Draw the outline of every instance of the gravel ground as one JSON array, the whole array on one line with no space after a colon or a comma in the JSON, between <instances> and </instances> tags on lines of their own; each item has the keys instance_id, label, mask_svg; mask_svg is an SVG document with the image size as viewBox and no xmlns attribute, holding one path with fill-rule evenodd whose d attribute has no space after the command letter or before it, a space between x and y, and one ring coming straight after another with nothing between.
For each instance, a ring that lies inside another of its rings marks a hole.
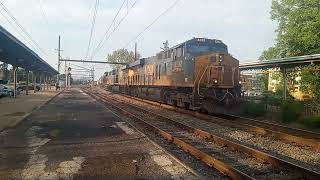
<instances>
[{"instance_id":1,"label":"gravel ground","mask_svg":"<svg viewBox=\"0 0 320 180\"><path fill-rule=\"evenodd\" d=\"M152 110L156 113L163 114L179 122L185 123L187 125L193 126L210 132L214 134L221 135L231 140L235 140L242 144L258 149L262 150L273 155L301 165L306 167L311 168L316 171L320 172L320 152L313 150L308 147L304 147L296 145L292 143L288 143L273 139L272 137L259 135L239 128L233 128L225 126L220 125L216 123L208 122L191 116L182 114L161 108L148 104L138 101L127 98L118 94L112 94L111 93L112 97L120 99L140 106Z\"/></svg>"},{"instance_id":2,"label":"gravel ground","mask_svg":"<svg viewBox=\"0 0 320 180\"><path fill-rule=\"evenodd\" d=\"M216 170L212 168L211 168L204 163L193 157L192 155L188 154L181 149L178 148L173 144L163 139L163 137L150 131L145 129L145 128L135 121L129 118L128 118L115 110L113 112L131 124L136 128L143 133L154 142L169 152L175 157L185 164L185 165L189 167L198 174L200 175L200 179L218 179L216 180L223 179L229 179L228 177L223 175Z\"/></svg>"},{"instance_id":3,"label":"gravel ground","mask_svg":"<svg viewBox=\"0 0 320 180\"><path fill-rule=\"evenodd\" d=\"M295 173L291 171L291 172L284 171L281 169L273 169L272 165L268 164L261 163L256 159L242 153L235 151L229 150L229 148L224 147L220 146L213 142L208 141L200 137L188 132L183 130L177 132L178 129L182 129L170 123L166 123L162 121L158 121L155 117L153 117L148 114L139 112L133 108L129 108L125 105L118 102L112 101L123 108L127 109L132 113L141 118L158 127L163 127L165 130L170 132L179 138L181 138L186 142L190 144L195 145L200 148L202 151L212 155L218 159L231 165L251 176L257 178L262 179L279 178L283 179L285 177L290 179L296 177L297 177Z\"/></svg>"}]
</instances>

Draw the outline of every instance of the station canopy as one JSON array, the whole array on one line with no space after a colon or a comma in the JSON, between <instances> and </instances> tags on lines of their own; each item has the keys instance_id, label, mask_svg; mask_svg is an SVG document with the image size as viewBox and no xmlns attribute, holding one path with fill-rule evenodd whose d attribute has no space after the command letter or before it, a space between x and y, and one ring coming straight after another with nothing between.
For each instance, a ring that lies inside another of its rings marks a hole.
<instances>
[{"instance_id":1,"label":"station canopy","mask_svg":"<svg viewBox=\"0 0 320 180\"><path fill-rule=\"evenodd\" d=\"M240 70L244 70L261 69L265 69L279 67L287 68L291 68L308 65L313 64L320 64L320 54L312 54L314 55L309 55L292 57L276 59L266 60L259 61L246 63L243 63L239 65Z\"/></svg>"},{"instance_id":2,"label":"station canopy","mask_svg":"<svg viewBox=\"0 0 320 180\"><path fill-rule=\"evenodd\" d=\"M4 28L0 25L0 61L1 61L8 64L19 67L38 73L43 73L49 75L55 75L59 73L39 56L33 51L24 44L10 33Z\"/></svg>"}]
</instances>

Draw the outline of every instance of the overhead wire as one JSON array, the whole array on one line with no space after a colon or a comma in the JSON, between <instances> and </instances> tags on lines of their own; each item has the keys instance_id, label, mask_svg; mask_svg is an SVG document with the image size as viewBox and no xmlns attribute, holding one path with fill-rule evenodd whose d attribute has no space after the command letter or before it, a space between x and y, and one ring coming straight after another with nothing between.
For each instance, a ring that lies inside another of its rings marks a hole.
<instances>
[{"instance_id":1,"label":"overhead wire","mask_svg":"<svg viewBox=\"0 0 320 180\"><path fill-rule=\"evenodd\" d=\"M47 26L49 26L48 18L47 17L45 11L43 7L43 3L42 0L38 0L39 2L39 8L41 12L41 14Z\"/></svg>"},{"instance_id":2,"label":"overhead wire","mask_svg":"<svg viewBox=\"0 0 320 180\"><path fill-rule=\"evenodd\" d=\"M27 31L19 22L13 15L5 5L0 1L0 5L1 7L7 14L15 23L20 29L31 41L44 55L48 56L48 55L38 44Z\"/></svg>"},{"instance_id":3,"label":"overhead wire","mask_svg":"<svg viewBox=\"0 0 320 180\"><path fill-rule=\"evenodd\" d=\"M36 49L32 43L30 43L30 42L26 36L24 35L26 34L22 34L17 27L13 25L13 24L8 18L1 10L0 12L4 18L5 18L12 28L14 28L17 32L25 41L30 47L31 49L35 51Z\"/></svg>"},{"instance_id":4,"label":"overhead wire","mask_svg":"<svg viewBox=\"0 0 320 180\"><path fill-rule=\"evenodd\" d=\"M95 24L96 20L96 17L98 13L99 1L100 0L96 0L95 3L93 11L93 17L91 25L91 28L90 32L88 44L86 52L85 60L87 60L90 49L92 38Z\"/></svg>"},{"instance_id":5,"label":"overhead wire","mask_svg":"<svg viewBox=\"0 0 320 180\"><path fill-rule=\"evenodd\" d=\"M134 7L138 0L133 1L135 2L128 8L126 13L114 27L114 28L108 36L108 33L115 22L115 20L121 10L123 6L127 0L124 0L115 17L110 25L107 29L103 37L100 41L97 46L92 53L91 58L92 59L101 49L104 45L104 44L118 28L123 21L128 15L132 8Z\"/></svg>"},{"instance_id":6,"label":"overhead wire","mask_svg":"<svg viewBox=\"0 0 320 180\"><path fill-rule=\"evenodd\" d=\"M95 53L99 48L103 42L110 30L112 26L115 22L115 21L124 5L126 1L129 2L127 1L129 0L124 0L121 5L113 19L110 25L107 27L105 32L99 42L97 46L93 51L91 56L91 60L94 57Z\"/></svg>"},{"instance_id":7,"label":"overhead wire","mask_svg":"<svg viewBox=\"0 0 320 180\"><path fill-rule=\"evenodd\" d=\"M133 42L135 41L146 31L154 24L163 16L167 13L174 7L175 7L180 0L175 0L175 2L171 5L164 11L158 16L148 25L140 32L133 38L129 41L127 42L123 48L125 48Z\"/></svg>"}]
</instances>

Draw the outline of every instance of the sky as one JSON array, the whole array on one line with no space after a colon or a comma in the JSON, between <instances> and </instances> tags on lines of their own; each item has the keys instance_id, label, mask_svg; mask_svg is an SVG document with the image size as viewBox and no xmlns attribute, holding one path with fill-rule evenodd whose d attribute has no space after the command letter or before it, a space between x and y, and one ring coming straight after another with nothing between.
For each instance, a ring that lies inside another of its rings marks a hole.
<instances>
[{"instance_id":1,"label":"sky","mask_svg":"<svg viewBox=\"0 0 320 180\"><path fill-rule=\"evenodd\" d=\"M229 53L242 62L257 60L262 51L274 44L276 23L270 19L271 0L179 0L173 8L162 16L146 31L134 41L132 40L161 14L175 2L175 0L128 0L123 7L115 21L115 25L120 23L117 29L113 24L111 29L114 33L108 33L109 37L97 53L92 53L102 38L124 0L100 0L89 53L89 58L93 56L92 60L104 61L109 53L120 48L126 48L134 51L134 42L138 43L138 52L144 57L152 56L159 52L163 42L168 41L170 47L195 37L202 37L221 40L229 47ZM61 35L62 58L85 59L89 39L94 7L96 0L0 0L30 35L42 50L31 44L29 39L24 36L14 23L6 21L7 14L0 7L0 24L37 53L53 67L57 69L57 56L58 36ZM88 68L95 67L95 75L98 79L103 73L111 69L109 65L97 64L72 63L79 66Z\"/></svg>"}]
</instances>

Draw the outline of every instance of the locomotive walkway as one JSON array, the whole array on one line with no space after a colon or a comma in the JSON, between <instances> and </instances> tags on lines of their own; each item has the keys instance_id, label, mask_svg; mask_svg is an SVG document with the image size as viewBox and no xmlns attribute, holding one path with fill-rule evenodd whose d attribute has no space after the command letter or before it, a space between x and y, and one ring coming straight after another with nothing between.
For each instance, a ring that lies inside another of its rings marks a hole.
<instances>
[{"instance_id":1,"label":"locomotive walkway","mask_svg":"<svg viewBox=\"0 0 320 180\"><path fill-rule=\"evenodd\" d=\"M195 179L196 175L190 171L174 158L166 153L166 151L151 142L145 136L108 110L102 105L79 89L75 88L74 89L66 90L57 96L51 101L30 115L16 127L2 131L0 135L0 175L1 179L78 179L106 178L119 177L125 178L132 177L152 179L169 179L173 177Z\"/></svg>"}]
</instances>

